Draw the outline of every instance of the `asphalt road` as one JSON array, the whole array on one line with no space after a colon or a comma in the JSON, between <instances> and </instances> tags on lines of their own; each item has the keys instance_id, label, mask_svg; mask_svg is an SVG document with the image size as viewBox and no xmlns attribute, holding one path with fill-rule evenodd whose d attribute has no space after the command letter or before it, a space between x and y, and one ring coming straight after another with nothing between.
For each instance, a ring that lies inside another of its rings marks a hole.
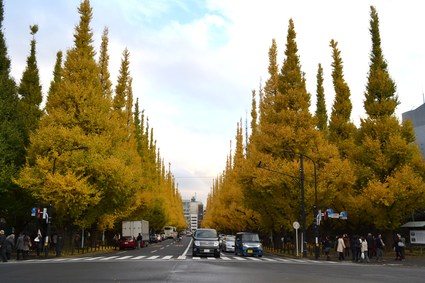
<instances>
[{"instance_id":1,"label":"asphalt road","mask_svg":"<svg viewBox=\"0 0 425 283\"><path fill-rule=\"evenodd\" d=\"M181 242L176 242L169 240L138 250L116 251L79 257L70 257L16 261L12 260L7 263L0 263L0 282L42 282L46 283L55 282L222 282L331 282L384 282L388 283L397 282L424 282L425 274L424 266L405 265L401 263L388 262L380 264L362 264L349 262L327 261L297 258L288 258L265 254L262 258L257 258L236 256L231 253L222 253L221 258L208 257L204 258L192 257L190 247L191 238L187 237Z\"/></svg>"}]
</instances>

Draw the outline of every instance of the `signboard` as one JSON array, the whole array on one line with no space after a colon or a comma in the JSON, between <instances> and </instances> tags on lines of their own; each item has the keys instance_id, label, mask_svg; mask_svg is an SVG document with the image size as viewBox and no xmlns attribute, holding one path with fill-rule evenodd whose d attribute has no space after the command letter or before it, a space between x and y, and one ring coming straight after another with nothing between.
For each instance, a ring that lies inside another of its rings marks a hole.
<instances>
[{"instance_id":1,"label":"signboard","mask_svg":"<svg viewBox=\"0 0 425 283\"><path fill-rule=\"evenodd\" d=\"M411 230L410 233L410 243L413 244L425 244L425 230Z\"/></svg>"},{"instance_id":2,"label":"signboard","mask_svg":"<svg viewBox=\"0 0 425 283\"><path fill-rule=\"evenodd\" d=\"M301 227L300 226L299 222L295 221L293 224L293 228L296 230L297 230Z\"/></svg>"},{"instance_id":3,"label":"signboard","mask_svg":"<svg viewBox=\"0 0 425 283\"><path fill-rule=\"evenodd\" d=\"M338 213L332 213L327 215L329 216L327 217L332 218L340 218L340 214Z\"/></svg>"}]
</instances>

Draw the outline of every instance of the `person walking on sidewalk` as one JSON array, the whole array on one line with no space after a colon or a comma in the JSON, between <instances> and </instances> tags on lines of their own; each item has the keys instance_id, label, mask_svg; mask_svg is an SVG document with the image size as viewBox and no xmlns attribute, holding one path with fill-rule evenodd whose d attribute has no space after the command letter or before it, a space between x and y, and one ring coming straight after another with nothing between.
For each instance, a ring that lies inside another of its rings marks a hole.
<instances>
[{"instance_id":1,"label":"person walking on sidewalk","mask_svg":"<svg viewBox=\"0 0 425 283\"><path fill-rule=\"evenodd\" d=\"M345 252L344 256L346 257L350 257L351 244L351 240L349 236L347 235L349 234L344 234L344 238L343 236L345 247Z\"/></svg>"},{"instance_id":2,"label":"person walking on sidewalk","mask_svg":"<svg viewBox=\"0 0 425 283\"><path fill-rule=\"evenodd\" d=\"M368 248L368 244L367 240L363 237L361 237L361 256L362 262L366 262L369 263Z\"/></svg>"},{"instance_id":3,"label":"person walking on sidewalk","mask_svg":"<svg viewBox=\"0 0 425 283\"><path fill-rule=\"evenodd\" d=\"M19 260L21 259L20 255L22 255L22 259L24 259L24 234L21 232L18 237L17 240L16 244L17 256L17 260Z\"/></svg>"},{"instance_id":4,"label":"person walking on sidewalk","mask_svg":"<svg viewBox=\"0 0 425 283\"><path fill-rule=\"evenodd\" d=\"M9 260L11 259L11 255L13 251L15 243L15 236L13 233L8 236L7 237L5 241L6 249L6 254L7 260Z\"/></svg>"},{"instance_id":5,"label":"person walking on sidewalk","mask_svg":"<svg viewBox=\"0 0 425 283\"><path fill-rule=\"evenodd\" d=\"M379 233L376 239L377 257L375 261L378 262L379 260L379 262L383 261L383 253L385 246L385 245L382 239L382 235L380 234Z\"/></svg>"},{"instance_id":6,"label":"person walking on sidewalk","mask_svg":"<svg viewBox=\"0 0 425 283\"><path fill-rule=\"evenodd\" d=\"M6 238L4 230L0 230L0 257L3 262L7 262L6 249Z\"/></svg>"},{"instance_id":7,"label":"person walking on sidewalk","mask_svg":"<svg viewBox=\"0 0 425 283\"><path fill-rule=\"evenodd\" d=\"M342 236L341 235L338 237L337 246L338 258L339 260L343 260L345 259L344 254L345 246L344 241Z\"/></svg>"},{"instance_id":8,"label":"person walking on sidewalk","mask_svg":"<svg viewBox=\"0 0 425 283\"><path fill-rule=\"evenodd\" d=\"M323 249L326 256L326 260L330 261L330 257L329 253L330 255L331 245L329 239L329 238L327 235L323 241Z\"/></svg>"}]
</instances>

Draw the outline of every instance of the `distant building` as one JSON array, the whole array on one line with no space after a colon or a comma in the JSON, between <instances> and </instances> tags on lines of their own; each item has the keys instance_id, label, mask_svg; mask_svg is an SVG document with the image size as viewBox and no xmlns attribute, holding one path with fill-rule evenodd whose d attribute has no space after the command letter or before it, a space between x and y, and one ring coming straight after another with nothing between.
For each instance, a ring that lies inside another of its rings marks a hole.
<instances>
[{"instance_id":1,"label":"distant building","mask_svg":"<svg viewBox=\"0 0 425 283\"><path fill-rule=\"evenodd\" d=\"M196 197L192 197L191 200L183 200L183 208L184 214L188 227L191 231L193 231L199 228L202 222L203 218L204 211L203 208L203 203L199 201L196 201Z\"/></svg>"},{"instance_id":2,"label":"distant building","mask_svg":"<svg viewBox=\"0 0 425 283\"><path fill-rule=\"evenodd\" d=\"M402 114L402 120L405 121L408 119L410 119L414 127L415 134L416 138L416 141L421 151L423 156L425 157L425 104L422 104L422 105L415 109L410 111L408 111Z\"/></svg>"}]
</instances>

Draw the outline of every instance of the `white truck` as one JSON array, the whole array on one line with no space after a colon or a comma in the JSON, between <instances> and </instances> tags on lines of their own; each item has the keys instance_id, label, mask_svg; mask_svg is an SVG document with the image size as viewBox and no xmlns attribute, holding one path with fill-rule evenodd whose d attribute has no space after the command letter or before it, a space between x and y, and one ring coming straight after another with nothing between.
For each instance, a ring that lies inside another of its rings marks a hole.
<instances>
[{"instance_id":1,"label":"white truck","mask_svg":"<svg viewBox=\"0 0 425 283\"><path fill-rule=\"evenodd\" d=\"M149 222L145 220L133 220L131 221L123 221L122 224L122 236L131 236L135 238L133 239L137 239L139 232L142 236L142 242L141 247L145 247L148 246L149 240Z\"/></svg>"}]
</instances>

